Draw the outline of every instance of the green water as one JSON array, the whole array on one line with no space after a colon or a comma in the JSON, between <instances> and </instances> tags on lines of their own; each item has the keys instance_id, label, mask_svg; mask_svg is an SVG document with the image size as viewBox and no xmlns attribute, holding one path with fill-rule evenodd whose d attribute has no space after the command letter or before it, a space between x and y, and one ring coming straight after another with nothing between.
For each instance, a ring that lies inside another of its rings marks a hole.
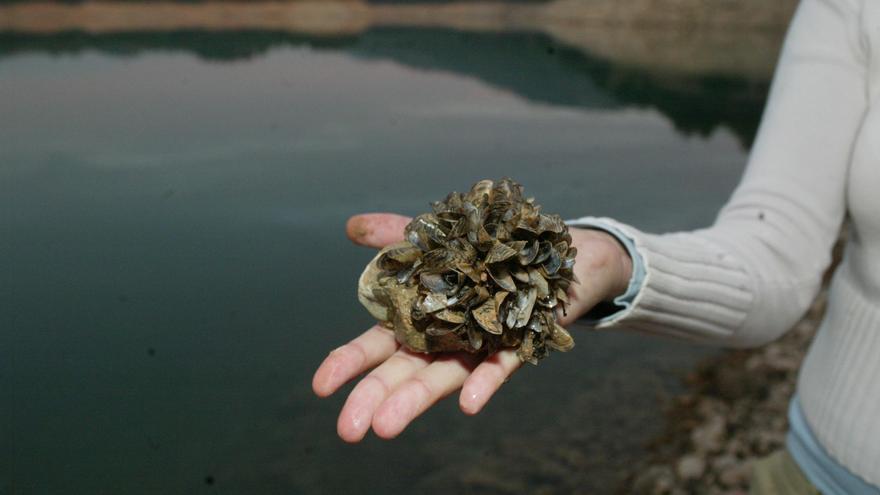
<instances>
[{"instance_id":1,"label":"green water","mask_svg":"<svg viewBox=\"0 0 880 495\"><path fill-rule=\"evenodd\" d=\"M518 373L483 413L471 419L458 412L454 400L439 405L393 443L370 438L353 447L335 437L335 417L350 386L333 398L318 401L310 392L310 375L328 351L372 324L354 296L357 275L372 253L347 243L342 226L351 213L386 210L414 215L451 190L462 190L479 178L512 176L551 211L570 217L588 214L613 216L650 231L692 228L709 223L735 186L763 104L764 85L713 77L672 81L580 54L535 34L468 34L437 30L381 30L350 38L313 40L274 33L137 33L124 36L0 34L0 493L500 493L544 489L549 493L607 493L643 454L643 444L662 427L659 397L674 391L681 373L712 350L655 338L578 331L575 350Z\"/></svg>"}]
</instances>

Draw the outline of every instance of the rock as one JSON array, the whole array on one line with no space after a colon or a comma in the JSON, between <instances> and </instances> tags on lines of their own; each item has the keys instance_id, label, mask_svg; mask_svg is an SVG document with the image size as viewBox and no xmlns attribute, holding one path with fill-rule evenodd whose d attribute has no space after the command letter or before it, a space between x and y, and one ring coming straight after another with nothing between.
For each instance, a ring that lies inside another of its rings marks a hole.
<instances>
[{"instance_id":1,"label":"rock","mask_svg":"<svg viewBox=\"0 0 880 495\"><path fill-rule=\"evenodd\" d=\"M720 470L719 481L723 486L731 488L740 487L746 487L751 478L751 462L746 461L744 462L737 462L726 467Z\"/></svg>"},{"instance_id":2,"label":"rock","mask_svg":"<svg viewBox=\"0 0 880 495\"><path fill-rule=\"evenodd\" d=\"M738 463L738 459L734 456L726 454L722 454L712 460L711 465L713 470L717 471L721 471L729 467Z\"/></svg>"},{"instance_id":3,"label":"rock","mask_svg":"<svg viewBox=\"0 0 880 495\"><path fill-rule=\"evenodd\" d=\"M761 375L756 375L741 367L725 366L721 366L715 371L714 384L720 397L728 401L732 401L754 393L756 388L760 387Z\"/></svg>"},{"instance_id":4,"label":"rock","mask_svg":"<svg viewBox=\"0 0 880 495\"><path fill-rule=\"evenodd\" d=\"M708 418L712 416L723 416L727 414L729 407L724 402L712 397L702 397L696 407L698 415L704 418Z\"/></svg>"},{"instance_id":5,"label":"rock","mask_svg":"<svg viewBox=\"0 0 880 495\"><path fill-rule=\"evenodd\" d=\"M692 431L691 436L691 440L694 447L698 452L710 453L714 453L719 451L723 448L726 437L726 422L723 416L719 415L714 415L708 419L705 423Z\"/></svg>"},{"instance_id":6,"label":"rock","mask_svg":"<svg viewBox=\"0 0 880 495\"><path fill-rule=\"evenodd\" d=\"M737 437L735 437L728 441L724 449L727 454L737 457L745 457L748 453L747 447L742 439Z\"/></svg>"},{"instance_id":7,"label":"rock","mask_svg":"<svg viewBox=\"0 0 880 495\"><path fill-rule=\"evenodd\" d=\"M669 493L675 484L675 477L673 471L668 466L662 465L654 465L649 467L636 476L633 486L633 493L655 495L664 495Z\"/></svg>"},{"instance_id":8,"label":"rock","mask_svg":"<svg viewBox=\"0 0 880 495\"><path fill-rule=\"evenodd\" d=\"M781 344L777 343L768 346L763 353L763 364L770 370L780 372L790 372L795 371L799 368L800 362L800 353L794 352L790 349L785 347Z\"/></svg>"},{"instance_id":9,"label":"rock","mask_svg":"<svg viewBox=\"0 0 880 495\"><path fill-rule=\"evenodd\" d=\"M706 468L706 462L705 458L697 454L693 454L682 457L677 464L676 471L679 477L684 480L693 480L701 478L705 472Z\"/></svg>"},{"instance_id":10,"label":"rock","mask_svg":"<svg viewBox=\"0 0 880 495\"><path fill-rule=\"evenodd\" d=\"M753 437L753 448L758 454L760 456L766 455L777 449L781 448L784 444L785 440L785 432L781 431L757 431Z\"/></svg>"},{"instance_id":11,"label":"rock","mask_svg":"<svg viewBox=\"0 0 880 495\"><path fill-rule=\"evenodd\" d=\"M711 470L717 474L717 478L720 485L728 489L741 488L747 488L751 475L751 461L739 459L735 456L724 454L714 459L711 464Z\"/></svg>"},{"instance_id":12,"label":"rock","mask_svg":"<svg viewBox=\"0 0 880 495\"><path fill-rule=\"evenodd\" d=\"M787 415L785 413L788 409L790 399L794 392L794 384L783 382L770 387L766 400L767 407L778 413L784 413L776 416L787 422Z\"/></svg>"}]
</instances>

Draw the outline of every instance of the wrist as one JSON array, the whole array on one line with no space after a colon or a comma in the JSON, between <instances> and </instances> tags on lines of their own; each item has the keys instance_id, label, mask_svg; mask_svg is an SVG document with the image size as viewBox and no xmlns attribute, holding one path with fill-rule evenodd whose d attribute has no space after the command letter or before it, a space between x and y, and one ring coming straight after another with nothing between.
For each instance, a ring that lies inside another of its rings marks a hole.
<instances>
[{"instance_id":1,"label":"wrist","mask_svg":"<svg viewBox=\"0 0 880 495\"><path fill-rule=\"evenodd\" d=\"M592 293L585 299L597 301L611 301L618 296L623 295L627 290L633 273L633 262L625 246L613 235L603 230L595 229L570 228L573 244L578 250L575 268L576 274L581 281L581 289Z\"/></svg>"},{"instance_id":2,"label":"wrist","mask_svg":"<svg viewBox=\"0 0 880 495\"><path fill-rule=\"evenodd\" d=\"M607 269L609 278L608 287L603 301L610 301L626 292L632 276L633 267L632 260L625 246L613 235L605 231L595 231L604 238L604 243L609 252Z\"/></svg>"}]
</instances>

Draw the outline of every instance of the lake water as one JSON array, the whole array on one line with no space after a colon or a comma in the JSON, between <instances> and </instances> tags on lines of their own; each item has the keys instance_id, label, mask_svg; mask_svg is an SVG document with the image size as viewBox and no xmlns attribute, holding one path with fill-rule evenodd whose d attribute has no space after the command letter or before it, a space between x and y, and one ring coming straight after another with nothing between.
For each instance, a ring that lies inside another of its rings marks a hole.
<instances>
[{"instance_id":1,"label":"lake water","mask_svg":"<svg viewBox=\"0 0 880 495\"><path fill-rule=\"evenodd\" d=\"M463 190L480 178L514 177L548 210L565 216L610 215L652 232L707 225L735 186L762 107L765 85L724 77L671 77L623 67L566 48L537 33L477 34L447 30L383 29L343 38L311 39L270 32L0 35L0 402L0 493L515 493L527 489L547 493L608 493L644 453L643 444L662 428L662 397L676 391L681 373L712 349L652 337L575 331L576 349L520 371L479 416L461 415L454 399L438 405L396 440L346 445L335 436L336 415L351 387L321 401L310 393L310 376L328 351L372 325L355 298L356 279L372 252L348 244L343 229L347 216L368 210L417 214L452 190Z\"/></svg>"}]
</instances>

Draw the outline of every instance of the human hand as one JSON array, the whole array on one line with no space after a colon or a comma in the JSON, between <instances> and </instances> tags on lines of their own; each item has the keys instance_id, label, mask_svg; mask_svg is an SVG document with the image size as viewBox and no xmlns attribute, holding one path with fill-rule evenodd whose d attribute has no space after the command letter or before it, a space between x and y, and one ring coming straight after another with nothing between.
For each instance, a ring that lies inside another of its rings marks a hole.
<instances>
[{"instance_id":1,"label":"human hand","mask_svg":"<svg viewBox=\"0 0 880 495\"><path fill-rule=\"evenodd\" d=\"M338 418L337 433L346 442L359 442L371 427L380 438L393 439L404 430L408 424L440 399L461 388L459 403L463 413L472 414L479 412L497 390L521 364L514 349L501 350L491 355L462 353L424 354L408 351L396 342L393 331L376 324L357 338L331 352L316 371L312 384L314 392L321 397L329 396L352 378L372 369L352 390ZM570 228L572 243L578 250L574 271L581 282L570 287L570 305L560 321L562 325L570 323L602 300L610 299L624 291L631 273L631 262L624 248L610 235L601 231ZM357 244L377 249L402 240L404 229L411 218L388 213L359 214L349 219L346 228L348 237Z\"/></svg>"}]
</instances>

